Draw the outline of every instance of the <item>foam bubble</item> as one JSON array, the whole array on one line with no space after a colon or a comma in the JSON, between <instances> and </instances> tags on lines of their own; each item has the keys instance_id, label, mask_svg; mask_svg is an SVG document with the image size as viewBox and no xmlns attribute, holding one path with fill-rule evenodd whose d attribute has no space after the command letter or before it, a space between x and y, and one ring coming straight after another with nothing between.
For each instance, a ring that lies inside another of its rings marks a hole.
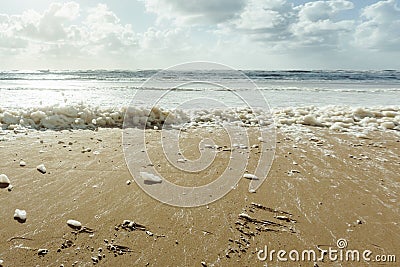
<instances>
[{"instance_id":1,"label":"foam bubble","mask_svg":"<svg viewBox=\"0 0 400 267\"><path fill-rule=\"evenodd\" d=\"M161 129L166 126L170 128L179 129L182 125L186 127L198 127L231 124L243 127L263 126L275 124L278 128L286 129L285 127L297 125L316 126L327 128L337 131L357 132L361 129L376 130L400 130L400 107L363 107L333 106L317 107L313 106L303 107L288 107L275 109L271 112L263 110L253 110L249 108L223 108L188 110L168 110L157 107L150 109L142 107L114 108L91 107L83 104L69 106L59 106L39 107L23 109L0 109L0 130L12 130L18 133L22 133L29 129L37 130L46 129L58 130L67 129L95 129L99 127L122 128L125 122L125 127L145 127L151 129Z\"/></svg>"}]
</instances>

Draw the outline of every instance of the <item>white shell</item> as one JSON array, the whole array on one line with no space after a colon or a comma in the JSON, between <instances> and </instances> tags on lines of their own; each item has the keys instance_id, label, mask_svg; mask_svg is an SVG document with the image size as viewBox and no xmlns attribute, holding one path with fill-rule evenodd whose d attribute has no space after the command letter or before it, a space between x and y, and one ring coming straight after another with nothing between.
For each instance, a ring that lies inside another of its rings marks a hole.
<instances>
[{"instance_id":1,"label":"white shell","mask_svg":"<svg viewBox=\"0 0 400 267\"><path fill-rule=\"evenodd\" d=\"M26 221L27 215L26 211L24 210L22 210L16 209L14 213L14 219L15 219L22 222Z\"/></svg>"},{"instance_id":2,"label":"white shell","mask_svg":"<svg viewBox=\"0 0 400 267\"><path fill-rule=\"evenodd\" d=\"M0 188L7 188L9 186L10 182L9 178L4 174L1 174L0 177Z\"/></svg>"},{"instance_id":3,"label":"white shell","mask_svg":"<svg viewBox=\"0 0 400 267\"><path fill-rule=\"evenodd\" d=\"M43 165L45 164L41 164L37 166L37 170L43 174L45 174L47 171L45 166Z\"/></svg>"},{"instance_id":4,"label":"white shell","mask_svg":"<svg viewBox=\"0 0 400 267\"><path fill-rule=\"evenodd\" d=\"M243 179L244 178L252 180L258 180L259 179L256 175L247 173L243 175Z\"/></svg>"},{"instance_id":5,"label":"white shell","mask_svg":"<svg viewBox=\"0 0 400 267\"><path fill-rule=\"evenodd\" d=\"M144 172L140 172L141 177L146 181L144 182L155 183L161 183L162 181L162 179L160 177L150 173Z\"/></svg>"},{"instance_id":6,"label":"white shell","mask_svg":"<svg viewBox=\"0 0 400 267\"><path fill-rule=\"evenodd\" d=\"M21 160L19 164L22 168L23 167L26 166L26 162Z\"/></svg>"},{"instance_id":7,"label":"white shell","mask_svg":"<svg viewBox=\"0 0 400 267\"><path fill-rule=\"evenodd\" d=\"M82 227L81 221L80 223L79 221L70 219L70 220L67 221L67 225L73 228L78 228L78 229Z\"/></svg>"}]
</instances>

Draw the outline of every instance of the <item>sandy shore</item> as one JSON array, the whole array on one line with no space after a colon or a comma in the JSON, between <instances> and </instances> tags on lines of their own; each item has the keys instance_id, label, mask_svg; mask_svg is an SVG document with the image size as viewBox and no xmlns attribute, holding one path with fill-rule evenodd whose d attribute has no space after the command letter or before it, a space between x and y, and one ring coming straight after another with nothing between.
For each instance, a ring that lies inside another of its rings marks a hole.
<instances>
[{"instance_id":1,"label":"sandy shore","mask_svg":"<svg viewBox=\"0 0 400 267\"><path fill-rule=\"evenodd\" d=\"M12 190L0 189L0 259L4 261L3 266L92 266L95 258L101 258L96 264L102 266L203 266L271 266L313 266L315 261L279 262L274 254L273 262L258 260L259 251L267 246L269 250L299 250L337 248L337 239L346 239L348 249L371 250L374 255L393 255L400 251L400 212L399 208L400 180L400 136L394 131L375 131L361 138L316 127L301 126L297 131L278 132L276 155L267 179L255 193L248 193L249 180L241 179L237 187L220 200L208 205L195 208L179 208L163 204L144 193L135 182L127 184L132 178L126 165L122 148L122 129L101 129L97 131L49 131L7 135L10 140L0 142L0 172L7 175L13 186ZM163 172L170 175L171 181L192 184L200 175L205 183L216 178L218 169L225 168L230 151L219 152L211 171L193 174L193 179L184 180L167 165L160 166ZM196 158L198 137L187 135L181 142L188 152L187 158ZM317 266L365 266L366 262L331 261L327 258ZM14 209L27 210L27 222L20 223L13 219ZM249 154L249 172L257 163L257 148L244 152ZM69 219L79 220L85 226L78 232L67 225ZM135 228L122 226L124 220L131 220L138 224ZM229 145L227 138L222 136L216 142L220 146ZM47 168L46 175L37 171L36 166L43 163ZM147 134L156 140L161 132L150 130ZM155 152L151 157L162 162L162 154ZM38 255L38 249L48 249L48 254ZM26 166L20 167L20 160L26 161ZM384 266L396 266L395 262ZM371 261L370 266L379 265Z\"/></svg>"}]
</instances>

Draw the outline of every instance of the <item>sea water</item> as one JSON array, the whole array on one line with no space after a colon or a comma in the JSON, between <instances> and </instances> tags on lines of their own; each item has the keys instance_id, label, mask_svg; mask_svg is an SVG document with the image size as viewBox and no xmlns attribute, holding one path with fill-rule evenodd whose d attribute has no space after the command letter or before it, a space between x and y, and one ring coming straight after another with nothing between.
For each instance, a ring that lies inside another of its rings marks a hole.
<instances>
[{"instance_id":1,"label":"sea water","mask_svg":"<svg viewBox=\"0 0 400 267\"><path fill-rule=\"evenodd\" d=\"M134 107L138 118L146 115L145 105L149 99L156 100L154 104L164 110L184 108L185 112L189 109L198 110L220 117L229 113L221 110L246 106L246 99L255 98L253 105L257 106L257 102L265 99L278 120L284 124L304 122L304 116L311 115L320 120L331 121L330 117L335 116L337 120L327 125L331 127L334 122L351 123L350 119L359 114L360 119L369 118L380 119L379 125L388 121L393 122L394 128L398 126L400 87L400 72L393 70L371 71L355 71L345 70L325 71L321 70L311 71L277 71L245 70L237 72L222 70L175 70L159 72L159 70L138 70L134 71L116 70L71 70L55 71L51 70L33 71L0 71L0 121L2 129L13 128L19 125L34 128L67 128L73 124L79 129L89 125L120 127L127 107ZM188 116L181 114L177 117L177 123L187 120ZM338 120L341 115L343 120Z\"/></svg>"}]
</instances>

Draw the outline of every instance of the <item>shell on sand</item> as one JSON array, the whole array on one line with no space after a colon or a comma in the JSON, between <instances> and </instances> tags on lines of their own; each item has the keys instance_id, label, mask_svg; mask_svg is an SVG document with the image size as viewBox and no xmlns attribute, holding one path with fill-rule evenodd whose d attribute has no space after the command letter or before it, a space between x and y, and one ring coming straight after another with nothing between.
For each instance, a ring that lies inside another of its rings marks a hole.
<instances>
[{"instance_id":1,"label":"shell on sand","mask_svg":"<svg viewBox=\"0 0 400 267\"><path fill-rule=\"evenodd\" d=\"M71 227L72 228L76 229L80 229L82 226L81 222L78 222L80 221L70 219L70 220L67 221L67 225Z\"/></svg>"},{"instance_id":2,"label":"shell on sand","mask_svg":"<svg viewBox=\"0 0 400 267\"><path fill-rule=\"evenodd\" d=\"M252 180L258 180L259 179L256 175L247 173L243 175L243 179L244 178Z\"/></svg>"},{"instance_id":3,"label":"shell on sand","mask_svg":"<svg viewBox=\"0 0 400 267\"><path fill-rule=\"evenodd\" d=\"M144 179L145 183L161 183L162 181L162 179L160 177L150 173L144 172L140 172L141 177Z\"/></svg>"},{"instance_id":4,"label":"shell on sand","mask_svg":"<svg viewBox=\"0 0 400 267\"><path fill-rule=\"evenodd\" d=\"M26 166L26 162L21 160L19 164L22 168L23 167Z\"/></svg>"},{"instance_id":5,"label":"shell on sand","mask_svg":"<svg viewBox=\"0 0 400 267\"><path fill-rule=\"evenodd\" d=\"M6 188L10 185L10 181L8 177L4 174L0 174L0 188Z\"/></svg>"},{"instance_id":6,"label":"shell on sand","mask_svg":"<svg viewBox=\"0 0 400 267\"><path fill-rule=\"evenodd\" d=\"M45 174L47 171L45 166L43 165L45 164L41 164L37 166L37 170L43 174Z\"/></svg>"},{"instance_id":7,"label":"shell on sand","mask_svg":"<svg viewBox=\"0 0 400 267\"><path fill-rule=\"evenodd\" d=\"M27 215L26 211L24 210L22 210L16 209L14 215L14 219L21 223L24 223L26 221Z\"/></svg>"}]
</instances>

